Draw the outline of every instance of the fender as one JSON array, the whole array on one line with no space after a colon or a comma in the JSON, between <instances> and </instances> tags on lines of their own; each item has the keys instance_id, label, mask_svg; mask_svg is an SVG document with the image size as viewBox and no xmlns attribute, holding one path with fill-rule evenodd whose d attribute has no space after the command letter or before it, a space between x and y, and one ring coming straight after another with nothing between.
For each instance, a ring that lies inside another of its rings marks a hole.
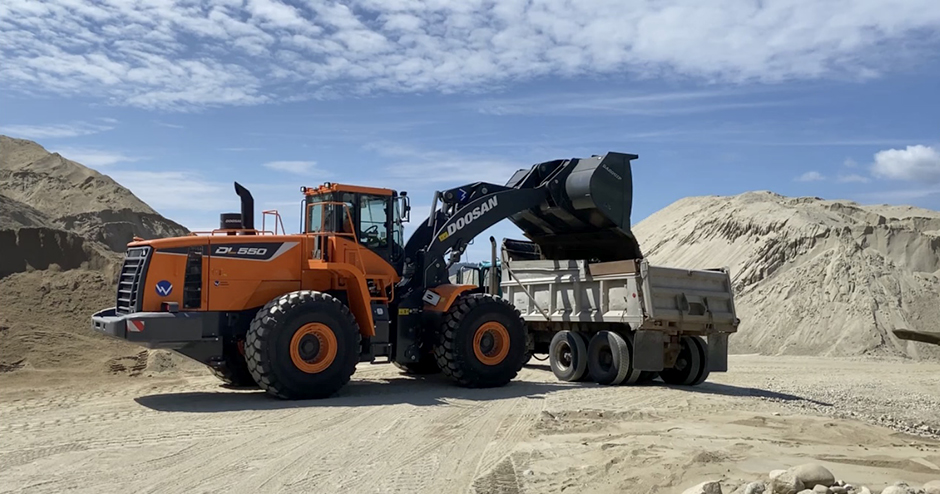
<instances>
[{"instance_id":1,"label":"fender","mask_svg":"<svg viewBox=\"0 0 940 494\"><path fill-rule=\"evenodd\" d=\"M424 303L423 310L430 312L445 312L449 310L452 305L460 295L467 292L479 288L474 285L443 284L427 290L424 294L423 299Z\"/></svg>"}]
</instances>

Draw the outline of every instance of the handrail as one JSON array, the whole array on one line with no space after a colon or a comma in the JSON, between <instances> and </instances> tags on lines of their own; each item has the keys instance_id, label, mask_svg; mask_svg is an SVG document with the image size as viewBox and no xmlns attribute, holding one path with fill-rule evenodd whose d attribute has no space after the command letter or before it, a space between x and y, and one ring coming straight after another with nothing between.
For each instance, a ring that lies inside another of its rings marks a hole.
<instances>
[{"instance_id":1,"label":"handrail","mask_svg":"<svg viewBox=\"0 0 940 494\"><path fill-rule=\"evenodd\" d=\"M242 233L240 234L263 235L277 235L274 232L265 230L247 229L215 229L210 231L194 231L189 233L189 236L208 235L225 235Z\"/></svg>"},{"instance_id":2,"label":"handrail","mask_svg":"<svg viewBox=\"0 0 940 494\"><path fill-rule=\"evenodd\" d=\"M286 229L283 224L281 216L277 210L263 210L262 213L262 230L265 230L266 218L268 214L275 216L274 233L277 234L278 230L278 224L280 224L280 229L283 234L287 235Z\"/></svg>"}]
</instances>

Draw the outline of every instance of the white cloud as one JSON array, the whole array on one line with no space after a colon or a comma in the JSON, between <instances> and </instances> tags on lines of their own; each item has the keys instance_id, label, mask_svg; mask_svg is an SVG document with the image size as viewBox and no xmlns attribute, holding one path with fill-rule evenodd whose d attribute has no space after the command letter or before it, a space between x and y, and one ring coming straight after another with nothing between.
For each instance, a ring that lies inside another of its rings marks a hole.
<instances>
[{"instance_id":1,"label":"white cloud","mask_svg":"<svg viewBox=\"0 0 940 494\"><path fill-rule=\"evenodd\" d=\"M825 176L820 173L816 171L810 171L801 175L794 180L802 182L807 182L820 181L825 180Z\"/></svg>"},{"instance_id":2,"label":"white cloud","mask_svg":"<svg viewBox=\"0 0 940 494\"><path fill-rule=\"evenodd\" d=\"M853 168L857 167L857 162L851 158L846 158L844 162L843 161L843 166L847 167L848 168Z\"/></svg>"},{"instance_id":3,"label":"white cloud","mask_svg":"<svg viewBox=\"0 0 940 494\"><path fill-rule=\"evenodd\" d=\"M624 94L570 93L562 94L548 94L515 98L486 99L476 103L478 111L485 114L502 115L532 115L613 114L655 116L680 115L720 111L720 110L791 105L790 101L740 101L743 91L706 91L646 93L628 92Z\"/></svg>"},{"instance_id":4,"label":"white cloud","mask_svg":"<svg viewBox=\"0 0 940 494\"><path fill-rule=\"evenodd\" d=\"M119 151L113 151L96 149L63 147L59 148L51 149L51 151L56 152L68 159L93 168L98 167L105 167L124 162L131 162L138 161L143 158L137 157L129 156Z\"/></svg>"},{"instance_id":5,"label":"white cloud","mask_svg":"<svg viewBox=\"0 0 940 494\"><path fill-rule=\"evenodd\" d=\"M872 174L879 178L915 181L931 183L940 183L940 152L932 147L920 145L908 146L904 149L892 149L880 151L874 155L874 163L871 168Z\"/></svg>"},{"instance_id":6,"label":"white cloud","mask_svg":"<svg viewBox=\"0 0 940 494\"><path fill-rule=\"evenodd\" d=\"M177 124L170 123L159 121L154 121L154 124L158 126L163 127L174 129L183 129L186 127L185 126Z\"/></svg>"},{"instance_id":7,"label":"white cloud","mask_svg":"<svg viewBox=\"0 0 940 494\"><path fill-rule=\"evenodd\" d=\"M16 137L35 140L42 139L67 138L85 136L107 131L113 129L113 126L107 125L92 124L85 122L74 122L67 124L53 124L41 125L17 124L0 126L0 133Z\"/></svg>"},{"instance_id":8,"label":"white cloud","mask_svg":"<svg viewBox=\"0 0 940 494\"><path fill-rule=\"evenodd\" d=\"M850 174L844 175L840 174L837 178L838 183L866 183L870 182L870 178L857 174Z\"/></svg>"},{"instance_id":9,"label":"white cloud","mask_svg":"<svg viewBox=\"0 0 940 494\"><path fill-rule=\"evenodd\" d=\"M264 163L262 166L273 170L282 171L295 174L306 174L310 173L316 168L316 161L273 161Z\"/></svg>"},{"instance_id":10,"label":"white cloud","mask_svg":"<svg viewBox=\"0 0 940 494\"><path fill-rule=\"evenodd\" d=\"M113 103L175 110L224 105L245 105L296 98L329 97L345 93L486 91L518 81L546 77L688 77L707 82L777 82L799 79L874 77L933 50L935 37L924 35L940 27L940 11L933 0L884 1L880 0L793 0L786 2L659 0L618 1L602 0L525 2L409 0L325 0L318 2L195 0L166 0L90 2L40 2L32 0L5 0L0 7L0 81L8 91L99 97Z\"/></svg>"}]
</instances>

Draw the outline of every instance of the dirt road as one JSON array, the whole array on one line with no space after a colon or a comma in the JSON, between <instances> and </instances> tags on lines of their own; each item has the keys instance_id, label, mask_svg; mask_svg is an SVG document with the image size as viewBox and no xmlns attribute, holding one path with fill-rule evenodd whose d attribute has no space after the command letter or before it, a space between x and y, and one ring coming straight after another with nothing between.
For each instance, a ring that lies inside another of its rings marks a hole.
<instances>
[{"instance_id":1,"label":"dirt road","mask_svg":"<svg viewBox=\"0 0 940 494\"><path fill-rule=\"evenodd\" d=\"M679 492L706 479L722 479L725 488L766 477L768 471L808 461L822 462L841 479L878 489L898 479L917 485L940 477L940 440L904 434L872 423L888 415L928 434L940 430L940 365L882 361L732 356L730 373L717 375L697 389L670 388L660 383L638 387L601 387L591 384L573 385L556 381L547 367L531 366L506 388L478 391L456 388L441 378L416 379L402 375L391 365L361 365L351 384L338 397L324 401L286 402L270 399L260 392L222 389L211 376L115 378L40 387L41 376L0 376L0 492L376 492L529 492L626 493Z\"/></svg>"}]
</instances>

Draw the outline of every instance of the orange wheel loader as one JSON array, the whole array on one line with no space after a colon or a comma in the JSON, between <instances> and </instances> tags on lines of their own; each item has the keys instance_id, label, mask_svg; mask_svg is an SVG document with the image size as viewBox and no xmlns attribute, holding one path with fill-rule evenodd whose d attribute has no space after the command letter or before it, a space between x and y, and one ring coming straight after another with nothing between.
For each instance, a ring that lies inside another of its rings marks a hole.
<instances>
[{"instance_id":1,"label":"orange wheel loader","mask_svg":"<svg viewBox=\"0 0 940 494\"><path fill-rule=\"evenodd\" d=\"M409 196L394 190L328 183L317 187L303 187L302 233L285 235L276 212L264 211L275 216L274 232L255 228L253 197L237 182L234 189L241 199L241 213L222 213L220 229L181 237L130 242L121 271L115 306L92 315L92 329L150 348L169 349L209 366L223 381L238 386L256 386L282 399L324 398L334 394L348 382L359 362L391 362L407 372L419 374L442 372L464 387L500 387L514 378L527 357L527 330L514 305L474 285L449 284L447 267L456 262L474 237L503 219L514 221L543 252L556 258L614 260L640 257L639 248L629 229L632 188L630 161L637 156L613 152L600 156L549 161L519 171L504 185L478 182L435 193L430 214L405 242L402 226L410 217Z\"/></svg>"}]
</instances>

